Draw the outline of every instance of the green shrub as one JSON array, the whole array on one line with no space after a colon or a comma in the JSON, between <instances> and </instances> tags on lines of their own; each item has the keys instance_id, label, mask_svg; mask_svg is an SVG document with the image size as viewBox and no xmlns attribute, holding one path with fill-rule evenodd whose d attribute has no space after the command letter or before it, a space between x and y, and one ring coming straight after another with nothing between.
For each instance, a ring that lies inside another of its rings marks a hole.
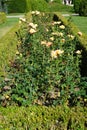
<instances>
[{"instance_id":1,"label":"green shrub","mask_svg":"<svg viewBox=\"0 0 87 130\"><path fill-rule=\"evenodd\" d=\"M26 107L17 107L16 106L12 107L4 108L0 107L0 130L6 130L10 129L19 130L52 130L86 130L87 128L87 119L86 121L87 115L87 108L76 107L74 108L69 108L65 106L50 107L38 106L31 106L24 108Z\"/></svg>"},{"instance_id":2,"label":"green shrub","mask_svg":"<svg viewBox=\"0 0 87 130\"><path fill-rule=\"evenodd\" d=\"M79 13L80 2L83 0L74 0L74 7L75 13Z\"/></svg>"},{"instance_id":3,"label":"green shrub","mask_svg":"<svg viewBox=\"0 0 87 130\"><path fill-rule=\"evenodd\" d=\"M26 6L27 4L26 8L26 12L32 11L31 10L31 0L26 0Z\"/></svg>"},{"instance_id":4,"label":"green shrub","mask_svg":"<svg viewBox=\"0 0 87 130\"><path fill-rule=\"evenodd\" d=\"M87 16L87 0L82 0L80 4L79 11L79 15L82 16Z\"/></svg>"},{"instance_id":5,"label":"green shrub","mask_svg":"<svg viewBox=\"0 0 87 130\"><path fill-rule=\"evenodd\" d=\"M14 27L7 33L6 34L6 35L1 38L0 41L0 78L2 74L3 75L5 76L6 74L6 66L8 66L9 62L12 58L15 53L17 48L17 43L18 45L17 40L17 38L15 32L16 30L17 32L18 26L19 25L15 25L15 27Z\"/></svg>"},{"instance_id":6,"label":"green shrub","mask_svg":"<svg viewBox=\"0 0 87 130\"><path fill-rule=\"evenodd\" d=\"M8 2L8 13L22 13L26 12L26 0L20 0L14 1L16 0L12 0Z\"/></svg>"},{"instance_id":7,"label":"green shrub","mask_svg":"<svg viewBox=\"0 0 87 130\"><path fill-rule=\"evenodd\" d=\"M0 12L0 24L4 23L5 21L6 23L6 16L4 12Z\"/></svg>"},{"instance_id":8,"label":"green shrub","mask_svg":"<svg viewBox=\"0 0 87 130\"><path fill-rule=\"evenodd\" d=\"M73 12L73 7L66 5L64 5L59 2L55 2L48 4L49 13L50 12Z\"/></svg>"},{"instance_id":9,"label":"green shrub","mask_svg":"<svg viewBox=\"0 0 87 130\"><path fill-rule=\"evenodd\" d=\"M42 11L40 12L48 11L48 3L47 5L46 1L42 0L32 0L34 1L31 0L31 8L32 12L34 10Z\"/></svg>"}]
</instances>

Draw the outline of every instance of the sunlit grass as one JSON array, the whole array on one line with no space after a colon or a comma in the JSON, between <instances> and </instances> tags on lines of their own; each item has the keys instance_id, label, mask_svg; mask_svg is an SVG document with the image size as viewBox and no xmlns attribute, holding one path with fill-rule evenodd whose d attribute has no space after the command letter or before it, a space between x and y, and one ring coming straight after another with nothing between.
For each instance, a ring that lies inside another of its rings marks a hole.
<instances>
[{"instance_id":1,"label":"sunlit grass","mask_svg":"<svg viewBox=\"0 0 87 130\"><path fill-rule=\"evenodd\" d=\"M18 22L19 18L7 18L7 21L5 23L1 24L0 25L0 39L5 33L6 35L6 31L7 32Z\"/></svg>"},{"instance_id":2,"label":"sunlit grass","mask_svg":"<svg viewBox=\"0 0 87 130\"><path fill-rule=\"evenodd\" d=\"M71 22L73 22L83 33L87 34L87 17L77 16L71 16ZM70 18L68 17L67 17L68 19Z\"/></svg>"}]
</instances>

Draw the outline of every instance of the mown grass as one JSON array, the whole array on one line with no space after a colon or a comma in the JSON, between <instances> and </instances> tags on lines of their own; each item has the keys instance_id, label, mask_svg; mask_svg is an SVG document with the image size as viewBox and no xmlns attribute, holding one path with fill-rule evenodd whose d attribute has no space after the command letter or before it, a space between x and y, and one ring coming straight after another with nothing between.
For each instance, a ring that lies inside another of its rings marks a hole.
<instances>
[{"instance_id":1,"label":"mown grass","mask_svg":"<svg viewBox=\"0 0 87 130\"><path fill-rule=\"evenodd\" d=\"M1 24L0 25L0 38L6 34L6 32L8 32L19 20L19 18L7 18L7 21L5 23Z\"/></svg>"},{"instance_id":2,"label":"mown grass","mask_svg":"<svg viewBox=\"0 0 87 130\"><path fill-rule=\"evenodd\" d=\"M87 34L87 17L77 16L70 16L71 22L73 22L83 33ZM69 17L65 17L68 18L69 20Z\"/></svg>"}]
</instances>

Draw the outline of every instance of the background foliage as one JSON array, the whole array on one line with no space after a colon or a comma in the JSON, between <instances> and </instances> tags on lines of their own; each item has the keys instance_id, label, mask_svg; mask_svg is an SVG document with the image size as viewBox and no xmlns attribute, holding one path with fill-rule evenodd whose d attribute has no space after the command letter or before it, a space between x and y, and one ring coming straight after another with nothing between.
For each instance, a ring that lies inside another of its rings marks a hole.
<instances>
[{"instance_id":1,"label":"background foliage","mask_svg":"<svg viewBox=\"0 0 87 130\"><path fill-rule=\"evenodd\" d=\"M16 0L10 0L12 1L8 1L7 5L8 3L8 13L22 13L26 12L26 0L20 0L14 1Z\"/></svg>"},{"instance_id":2,"label":"background foliage","mask_svg":"<svg viewBox=\"0 0 87 130\"><path fill-rule=\"evenodd\" d=\"M83 16L87 16L87 0L82 0L80 4L79 11L79 15Z\"/></svg>"},{"instance_id":3,"label":"background foliage","mask_svg":"<svg viewBox=\"0 0 87 130\"><path fill-rule=\"evenodd\" d=\"M74 0L74 9L77 14L78 12L80 16L87 16L87 1L85 0Z\"/></svg>"}]
</instances>

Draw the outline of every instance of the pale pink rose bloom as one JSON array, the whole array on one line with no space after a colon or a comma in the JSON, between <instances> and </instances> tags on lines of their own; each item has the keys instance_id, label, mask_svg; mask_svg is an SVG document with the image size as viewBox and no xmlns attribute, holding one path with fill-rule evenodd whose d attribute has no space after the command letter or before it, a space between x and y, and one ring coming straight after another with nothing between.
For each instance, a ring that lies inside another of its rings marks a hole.
<instances>
[{"instance_id":1,"label":"pale pink rose bloom","mask_svg":"<svg viewBox=\"0 0 87 130\"><path fill-rule=\"evenodd\" d=\"M78 35L81 36L82 36L82 32L78 32Z\"/></svg>"}]
</instances>

